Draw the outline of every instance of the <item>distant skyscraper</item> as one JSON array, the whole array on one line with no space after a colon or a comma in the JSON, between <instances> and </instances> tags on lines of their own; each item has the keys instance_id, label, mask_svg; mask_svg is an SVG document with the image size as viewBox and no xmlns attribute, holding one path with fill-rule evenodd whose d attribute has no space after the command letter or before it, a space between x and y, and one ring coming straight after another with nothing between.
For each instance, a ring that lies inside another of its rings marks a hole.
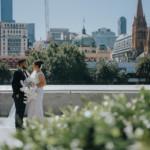
<instances>
[{"instance_id":1,"label":"distant skyscraper","mask_svg":"<svg viewBox=\"0 0 150 150\"><path fill-rule=\"evenodd\" d=\"M126 30L127 27L126 22L127 22L125 17L121 17L118 22L118 35L125 34L127 33L127 28Z\"/></svg>"},{"instance_id":2,"label":"distant skyscraper","mask_svg":"<svg viewBox=\"0 0 150 150\"><path fill-rule=\"evenodd\" d=\"M33 23L29 23L28 26L28 34L29 46L33 46L33 44L35 41L35 24Z\"/></svg>"},{"instance_id":3,"label":"distant skyscraper","mask_svg":"<svg viewBox=\"0 0 150 150\"><path fill-rule=\"evenodd\" d=\"M12 5L12 0L0 0L1 6L1 21L4 22L14 22L13 19L13 5L12 7L13 3Z\"/></svg>"}]
</instances>

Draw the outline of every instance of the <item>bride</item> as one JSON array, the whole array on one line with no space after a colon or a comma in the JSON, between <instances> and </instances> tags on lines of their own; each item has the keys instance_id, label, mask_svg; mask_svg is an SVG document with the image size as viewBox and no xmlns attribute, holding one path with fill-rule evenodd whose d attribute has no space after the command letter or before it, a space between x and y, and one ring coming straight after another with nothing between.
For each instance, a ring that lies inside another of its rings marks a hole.
<instances>
[{"instance_id":1,"label":"bride","mask_svg":"<svg viewBox=\"0 0 150 150\"><path fill-rule=\"evenodd\" d=\"M33 65L33 70L34 70L32 74L31 73L31 78L34 78L37 84L36 87L37 85L37 95L35 99L36 100L31 101L29 104L27 113L27 117L30 119L40 119L42 122L43 116L43 106L42 102L43 98L43 87L46 86L46 82L45 77L42 71L41 72L41 67L43 63L41 60L38 60L34 62Z\"/></svg>"},{"instance_id":2,"label":"bride","mask_svg":"<svg viewBox=\"0 0 150 150\"><path fill-rule=\"evenodd\" d=\"M36 96L28 105L27 112L27 118L32 119L30 120L35 119L39 119L41 122L43 119L43 105L42 100L43 102L43 96L44 92L43 91L43 87L46 86L46 82L45 77L42 71L41 70L43 62L44 61L38 60L36 60L33 64L33 70L34 70L31 75L30 77L34 79L36 82L37 89L36 90L37 95ZM16 112L15 103L14 103L11 109L8 117L4 123L3 121L3 123L0 127L1 128L15 128L15 118Z\"/></svg>"}]
</instances>

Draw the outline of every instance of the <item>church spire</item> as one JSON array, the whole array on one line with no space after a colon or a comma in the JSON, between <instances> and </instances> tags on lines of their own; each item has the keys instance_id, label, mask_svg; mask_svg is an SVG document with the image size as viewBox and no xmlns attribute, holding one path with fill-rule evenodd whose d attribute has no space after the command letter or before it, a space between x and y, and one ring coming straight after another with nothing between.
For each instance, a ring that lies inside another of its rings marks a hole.
<instances>
[{"instance_id":1,"label":"church spire","mask_svg":"<svg viewBox=\"0 0 150 150\"><path fill-rule=\"evenodd\" d=\"M136 14L136 18L143 17L143 11L142 0L138 0L137 10Z\"/></svg>"},{"instance_id":2,"label":"church spire","mask_svg":"<svg viewBox=\"0 0 150 150\"><path fill-rule=\"evenodd\" d=\"M86 34L86 30L84 26L83 25L82 34Z\"/></svg>"},{"instance_id":3,"label":"church spire","mask_svg":"<svg viewBox=\"0 0 150 150\"><path fill-rule=\"evenodd\" d=\"M132 46L133 56L134 54L133 58L136 59L136 57L137 57L142 53L143 53L145 49L145 45L147 40L147 36L148 30L146 20L144 14L143 16L143 11L142 0L138 0L137 9L136 16L134 17L134 21L132 31Z\"/></svg>"}]
</instances>

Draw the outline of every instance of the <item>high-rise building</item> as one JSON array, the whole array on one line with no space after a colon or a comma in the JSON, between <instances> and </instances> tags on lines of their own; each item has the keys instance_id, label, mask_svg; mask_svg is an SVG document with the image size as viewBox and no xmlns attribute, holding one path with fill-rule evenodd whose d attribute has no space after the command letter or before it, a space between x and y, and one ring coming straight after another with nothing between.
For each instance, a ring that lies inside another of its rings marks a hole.
<instances>
[{"instance_id":1,"label":"high-rise building","mask_svg":"<svg viewBox=\"0 0 150 150\"><path fill-rule=\"evenodd\" d=\"M0 22L0 54L1 56L16 55L21 56L25 55L25 52L28 48L28 33L27 24L19 23Z\"/></svg>"},{"instance_id":2,"label":"high-rise building","mask_svg":"<svg viewBox=\"0 0 150 150\"><path fill-rule=\"evenodd\" d=\"M116 34L109 29L105 28L100 28L102 29L98 29L98 31L92 32L92 36L94 39L96 43L96 46L99 46L101 42L102 43L103 43L108 47L112 49L113 49L114 45L115 42L117 37L116 38Z\"/></svg>"},{"instance_id":3,"label":"high-rise building","mask_svg":"<svg viewBox=\"0 0 150 150\"><path fill-rule=\"evenodd\" d=\"M35 24L33 23L29 23L28 26L28 34L29 46L33 46L33 44L35 41Z\"/></svg>"},{"instance_id":4,"label":"high-rise building","mask_svg":"<svg viewBox=\"0 0 150 150\"><path fill-rule=\"evenodd\" d=\"M125 34L127 33L127 21L125 17L121 17L118 21L118 35Z\"/></svg>"},{"instance_id":5,"label":"high-rise building","mask_svg":"<svg viewBox=\"0 0 150 150\"><path fill-rule=\"evenodd\" d=\"M1 8L1 21L4 22L14 22L13 17L13 7L12 0L0 0Z\"/></svg>"},{"instance_id":6,"label":"high-rise building","mask_svg":"<svg viewBox=\"0 0 150 150\"><path fill-rule=\"evenodd\" d=\"M133 58L135 58L140 55L140 54L144 52L144 48L146 43L147 34L148 30L146 21L145 17L143 13L142 0L138 0L137 10L136 15L134 18L134 20L132 32L132 44Z\"/></svg>"}]
</instances>

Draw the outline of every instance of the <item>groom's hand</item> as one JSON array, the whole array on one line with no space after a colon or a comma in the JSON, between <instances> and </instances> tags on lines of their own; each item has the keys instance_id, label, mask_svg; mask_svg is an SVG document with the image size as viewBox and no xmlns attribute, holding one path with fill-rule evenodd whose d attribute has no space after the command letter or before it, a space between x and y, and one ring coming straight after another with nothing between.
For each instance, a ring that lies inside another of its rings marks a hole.
<instances>
[{"instance_id":1,"label":"groom's hand","mask_svg":"<svg viewBox=\"0 0 150 150\"><path fill-rule=\"evenodd\" d=\"M19 98L19 94L18 95L17 93L16 98Z\"/></svg>"}]
</instances>

